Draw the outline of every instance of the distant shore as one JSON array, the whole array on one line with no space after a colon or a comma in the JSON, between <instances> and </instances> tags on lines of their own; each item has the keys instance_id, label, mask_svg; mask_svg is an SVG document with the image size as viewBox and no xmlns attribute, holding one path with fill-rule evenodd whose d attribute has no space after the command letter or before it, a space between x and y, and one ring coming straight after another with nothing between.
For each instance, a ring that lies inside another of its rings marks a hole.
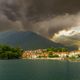
<instances>
[{"instance_id":1,"label":"distant shore","mask_svg":"<svg viewBox=\"0 0 80 80\"><path fill-rule=\"evenodd\" d=\"M70 59L58 58L23 58L21 59L30 60L51 60L55 61L53 60L62 61L66 61L66 60L70 62L80 62L80 60L74 60L76 59L72 60L74 59Z\"/></svg>"},{"instance_id":2,"label":"distant shore","mask_svg":"<svg viewBox=\"0 0 80 80\"><path fill-rule=\"evenodd\" d=\"M61 58L21 58L24 59L30 59L35 60L39 59L44 60L65 60Z\"/></svg>"}]
</instances>

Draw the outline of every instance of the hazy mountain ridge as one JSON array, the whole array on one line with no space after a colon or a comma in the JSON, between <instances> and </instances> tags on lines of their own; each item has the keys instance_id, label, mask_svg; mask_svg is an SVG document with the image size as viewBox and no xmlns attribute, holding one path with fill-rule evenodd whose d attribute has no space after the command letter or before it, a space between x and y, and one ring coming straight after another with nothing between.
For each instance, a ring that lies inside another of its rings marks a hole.
<instances>
[{"instance_id":1,"label":"hazy mountain ridge","mask_svg":"<svg viewBox=\"0 0 80 80\"><path fill-rule=\"evenodd\" d=\"M20 31L21 32L13 31L8 31L10 32L6 31L8 32L1 32L0 35L0 44L7 44L15 47L19 47L25 49L37 49L42 48L55 47L65 47L63 45L53 42L50 40L48 40L48 39L41 36L33 32L28 32L30 31L26 32Z\"/></svg>"}]
</instances>

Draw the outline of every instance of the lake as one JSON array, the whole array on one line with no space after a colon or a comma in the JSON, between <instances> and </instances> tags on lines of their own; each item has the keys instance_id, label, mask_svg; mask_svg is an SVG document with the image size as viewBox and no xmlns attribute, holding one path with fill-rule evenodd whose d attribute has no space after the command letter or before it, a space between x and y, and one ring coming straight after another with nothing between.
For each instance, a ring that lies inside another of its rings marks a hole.
<instances>
[{"instance_id":1,"label":"lake","mask_svg":"<svg viewBox=\"0 0 80 80\"><path fill-rule=\"evenodd\" d=\"M0 60L0 80L80 80L80 62L76 62L62 61L46 60Z\"/></svg>"}]
</instances>

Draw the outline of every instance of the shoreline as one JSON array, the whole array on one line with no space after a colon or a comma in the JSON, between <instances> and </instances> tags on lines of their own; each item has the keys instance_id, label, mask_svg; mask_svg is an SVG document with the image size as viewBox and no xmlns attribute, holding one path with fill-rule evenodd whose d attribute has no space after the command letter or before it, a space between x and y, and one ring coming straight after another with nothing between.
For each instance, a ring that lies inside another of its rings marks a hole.
<instances>
[{"instance_id":1,"label":"shoreline","mask_svg":"<svg viewBox=\"0 0 80 80\"><path fill-rule=\"evenodd\" d=\"M27 60L51 60L55 61L55 60L59 61L63 61L76 62L80 62L80 60L74 60L61 58L22 58L24 61L24 59Z\"/></svg>"},{"instance_id":2,"label":"shoreline","mask_svg":"<svg viewBox=\"0 0 80 80\"><path fill-rule=\"evenodd\" d=\"M38 60L38 59L45 60L65 60L61 58L21 58L23 59L27 59Z\"/></svg>"},{"instance_id":3,"label":"shoreline","mask_svg":"<svg viewBox=\"0 0 80 80\"><path fill-rule=\"evenodd\" d=\"M18 59L0 59L1 60L46 60L59 61L63 61L76 62L80 62L80 60L71 59L67 58L20 58Z\"/></svg>"}]
</instances>

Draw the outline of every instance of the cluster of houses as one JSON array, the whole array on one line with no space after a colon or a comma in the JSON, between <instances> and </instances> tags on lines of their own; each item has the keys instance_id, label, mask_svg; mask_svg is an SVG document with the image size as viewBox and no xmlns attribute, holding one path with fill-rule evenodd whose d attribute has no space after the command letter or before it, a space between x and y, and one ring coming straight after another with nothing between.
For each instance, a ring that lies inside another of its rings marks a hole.
<instances>
[{"instance_id":1,"label":"cluster of houses","mask_svg":"<svg viewBox=\"0 0 80 80\"><path fill-rule=\"evenodd\" d=\"M40 56L47 57L48 55L46 52L45 54L46 50L44 49L39 49L37 50L29 50L24 52L22 56L24 58L39 58Z\"/></svg>"},{"instance_id":2,"label":"cluster of houses","mask_svg":"<svg viewBox=\"0 0 80 80\"><path fill-rule=\"evenodd\" d=\"M22 56L22 58L34 59L41 58L50 58L49 56L50 54L54 55L58 55L57 59L58 58L59 58L63 59L69 57L73 57L77 58L80 57L80 49L76 51L64 52L49 52L45 49L38 49L36 50L29 50L24 52ZM57 56L53 57L52 58L57 58L55 57Z\"/></svg>"}]
</instances>

